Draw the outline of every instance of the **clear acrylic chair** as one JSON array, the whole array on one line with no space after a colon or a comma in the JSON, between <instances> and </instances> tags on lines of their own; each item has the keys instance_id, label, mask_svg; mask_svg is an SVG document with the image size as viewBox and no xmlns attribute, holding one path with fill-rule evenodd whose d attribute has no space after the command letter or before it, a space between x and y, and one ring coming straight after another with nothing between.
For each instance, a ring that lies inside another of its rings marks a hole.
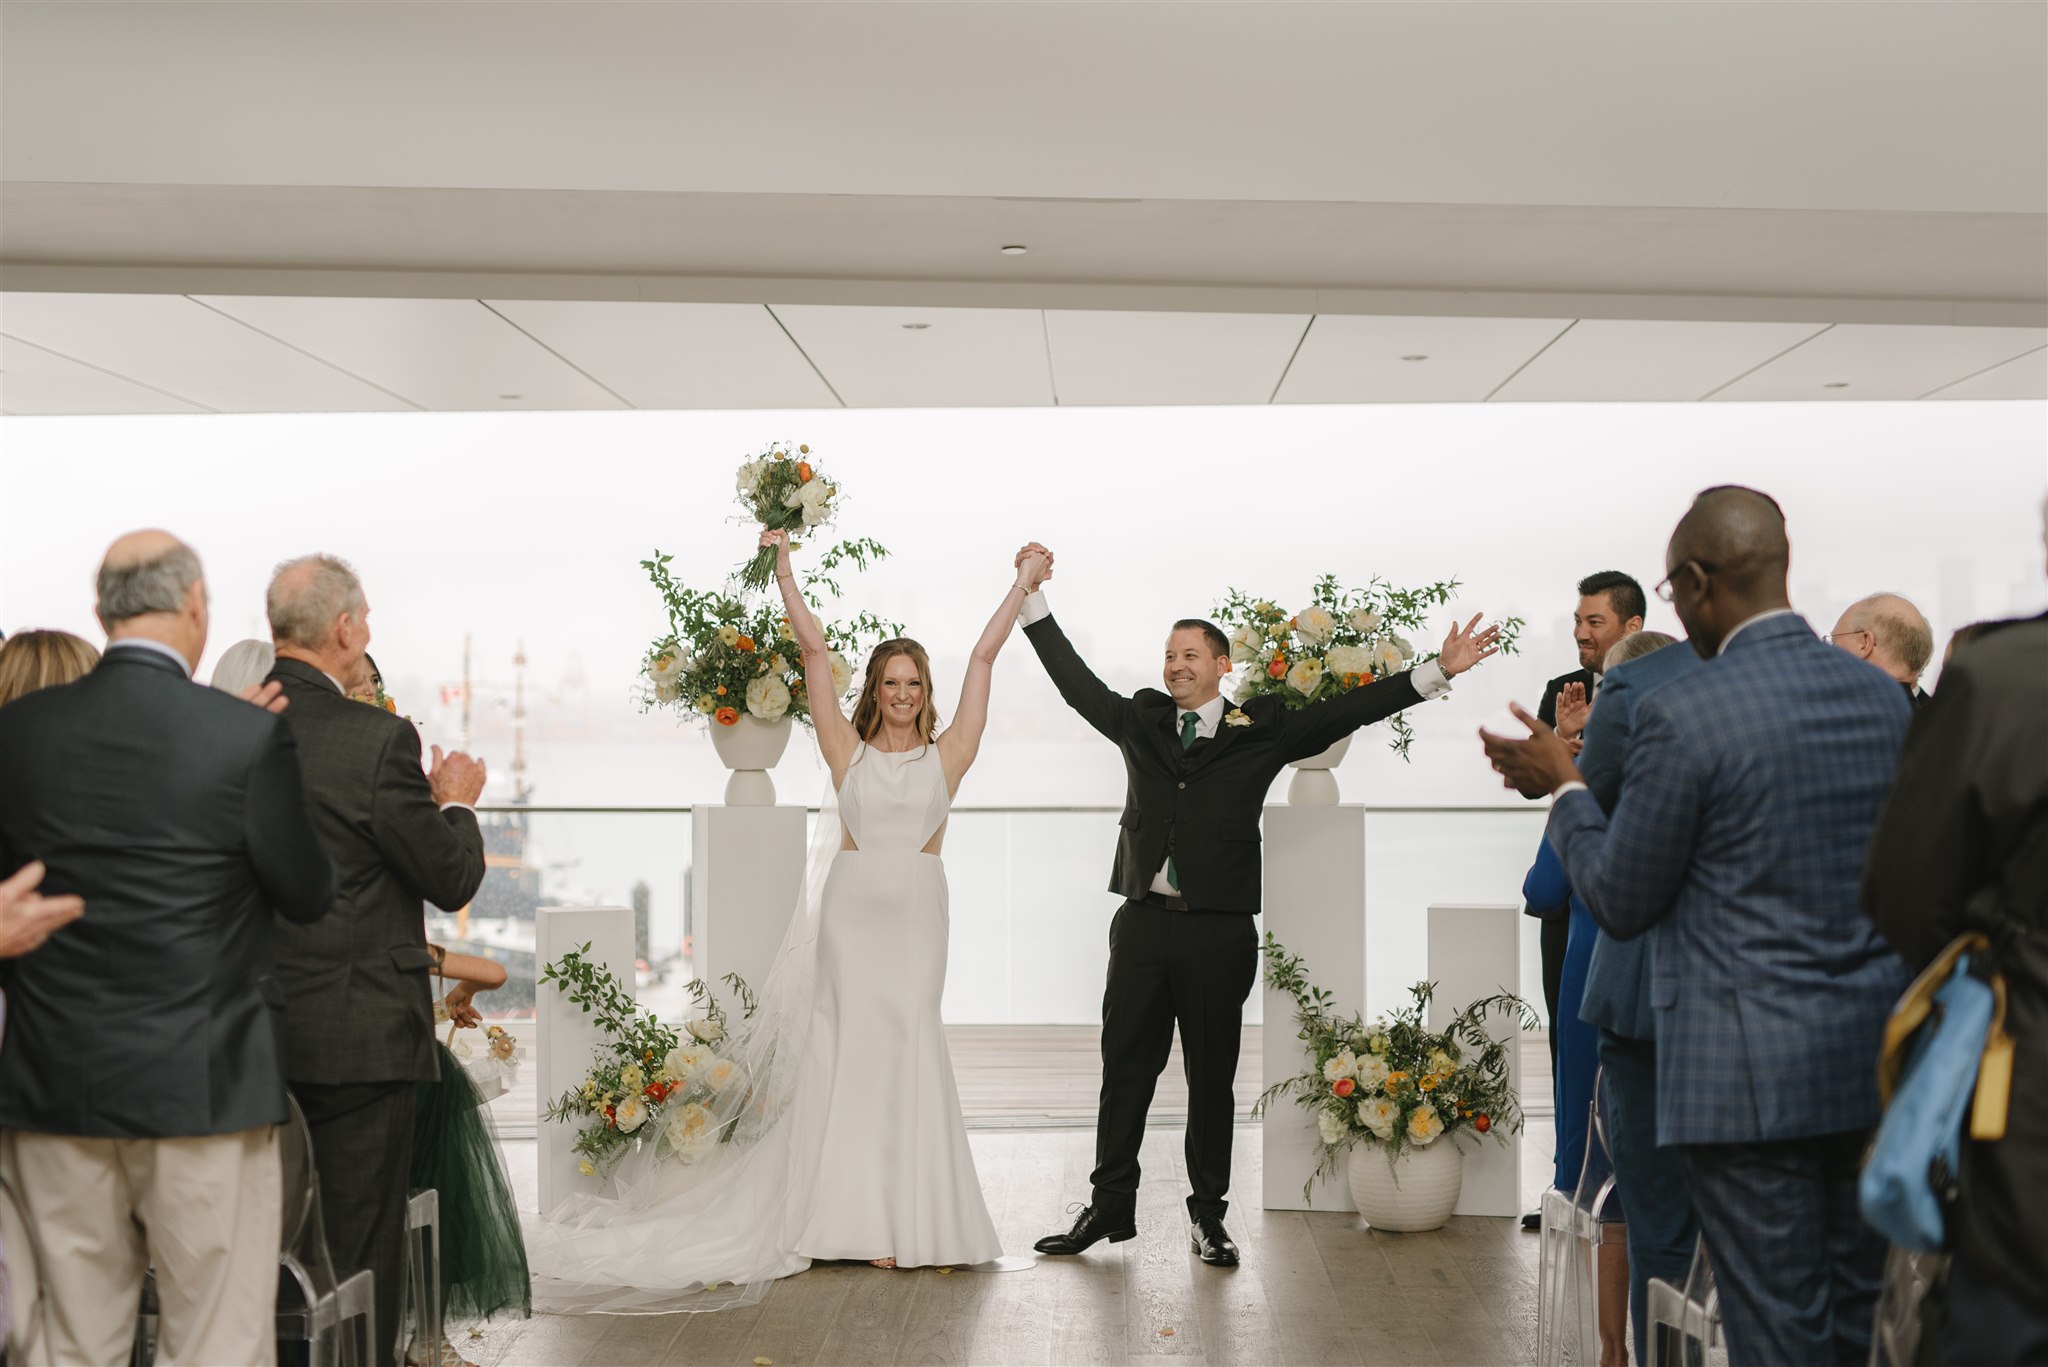
<instances>
[{"instance_id":1,"label":"clear acrylic chair","mask_svg":"<svg viewBox=\"0 0 2048 1367\"><path fill-rule=\"evenodd\" d=\"M375 1358L374 1274L366 1269L337 1280L324 1230L318 1182L309 1128L295 1099L290 1099L288 1120L278 1131L284 1212L276 1324L281 1363L301 1360L313 1367L367 1367ZM285 1354L286 1345L303 1345L298 1356Z\"/></svg>"},{"instance_id":2,"label":"clear acrylic chair","mask_svg":"<svg viewBox=\"0 0 2048 1367\"><path fill-rule=\"evenodd\" d=\"M1944 1277L1948 1261L1947 1254L1914 1252L1894 1245L1889 1250L1873 1322L1871 1367L1911 1367L1919 1358L1921 1331L1921 1306L1930 1288Z\"/></svg>"},{"instance_id":3,"label":"clear acrylic chair","mask_svg":"<svg viewBox=\"0 0 2048 1367\"><path fill-rule=\"evenodd\" d=\"M1650 1367L1688 1367L1708 1361L1719 1340L1720 1322L1717 1291L1703 1235L1697 1242L1684 1289L1662 1279L1652 1279L1648 1285L1646 1317L1650 1340L1647 1356Z\"/></svg>"},{"instance_id":4,"label":"clear acrylic chair","mask_svg":"<svg viewBox=\"0 0 2048 1367\"><path fill-rule=\"evenodd\" d=\"M442 1348L445 1341L444 1308L441 1296L441 1284L438 1191L431 1188L411 1192L406 1209L406 1250L410 1351L401 1337L399 1360L425 1367L442 1367Z\"/></svg>"},{"instance_id":5,"label":"clear acrylic chair","mask_svg":"<svg viewBox=\"0 0 2048 1367\"><path fill-rule=\"evenodd\" d=\"M1601 1072L1596 1070L1584 1156L1575 1189L1569 1193L1552 1187L1541 1200L1538 1305L1538 1360L1542 1367L1598 1362L1598 1263L1603 1245L1625 1238L1623 1226L1606 1223L1601 1216L1616 1184L1601 1097Z\"/></svg>"}]
</instances>

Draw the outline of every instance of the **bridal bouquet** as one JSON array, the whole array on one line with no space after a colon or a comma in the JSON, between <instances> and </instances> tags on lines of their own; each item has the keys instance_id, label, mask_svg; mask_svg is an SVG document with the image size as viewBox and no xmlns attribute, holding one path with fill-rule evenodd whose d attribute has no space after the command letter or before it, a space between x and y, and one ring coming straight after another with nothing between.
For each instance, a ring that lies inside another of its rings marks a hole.
<instances>
[{"instance_id":1,"label":"bridal bouquet","mask_svg":"<svg viewBox=\"0 0 2048 1367\"><path fill-rule=\"evenodd\" d=\"M1434 653L1419 655L1405 633L1425 629L1429 610L1451 602L1459 581L1438 581L1413 589L1396 588L1374 577L1364 589L1343 589L1332 575L1317 579L1308 604L1293 613L1232 588L1215 611L1216 620L1230 636L1232 662L1245 673L1235 701L1263 695L1277 696L1293 710L1360 688L1434 658ZM1406 760L1414 732L1404 716L1397 714L1388 721L1394 737L1389 746ZM1501 649L1512 654L1523 619L1510 618L1501 623Z\"/></svg>"},{"instance_id":2,"label":"bridal bouquet","mask_svg":"<svg viewBox=\"0 0 2048 1367\"><path fill-rule=\"evenodd\" d=\"M1493 1038L1486 1029L1486 1016L1497 1010L1515 1014L1524 1029L1534 1028L1536 1017L1519 997L1505 992L1470 1004L1439 1031L1428 1030L1424 1022L1435 984L1418 982L1411 990L1413 1003L1367 1025L1360 1014L1337 1016L1328 993L1308 984L1300 956L1288 954L1269 931L1263 943L1265 985L1292 997L1309 1067L1265 1090L1253 1110L1256 1116L1286 1094L1316 1117L1320 1141L1317 1168L1304 1188L1305 1200L1316 1181L1336 1171L1338 1157L1358 1142L1384 1149L1390 1165L1405 1147L1421 1148L1462 1130L1499 1139L1522 1126L1521 1110L1507 1077L1507 1044Z\"/></svg>"},{"instance_id":3,"label":"bridal bouquet","mask_svg":"<svg viewBox=\"0 0 2048 1367\"><path fill-rule=\"evenodd\" d=\"M654 1140L658 1155L692 1163L709 1152L723 1137L713 1124L712 1101L734 1087L745 1089L748 1080L737 1063L717 1052L727 1036L725 1013L701 979L689 984L689 992L706 1013L677 1032L640 1007L614 976L584 958L588 943L545 966L540 982L557 984L567 998L591 1014L604 1036L581 1083L545 1106L548 1121L584 1122L572 1149L583 1156L579 1168L586 1176L608 1171L635 1141ZM743 979L729 973L723 980L739 999L743 1020L753 1015L757 1003Z\"/></svg>"},{"instance_id":4,"label":"bridal bouquet","mask_svg":"<svg viewBox=\"0 0 2048 1367\"><path fill-rule=\"evenodd\" d=\"M792 448L786 443L774 443L763 454L741 464L736 476L737 499L757 526L784 531L793 535L831 524L838 487L824 479L806 444ZM740 572L739 581L745 589L764 590L772 582L776 560L774 547L762 547Z\"/></svg>"},{"instance_id":5,"label":"bridal bouquet","mask_svg":"<svg viewBox=\"0 0 2048 1367\"><path fill-rule=\"evenodd\" d=\"M743 713L771 723L787 715L809 725L812 703L792 628L780 607L734 593L697 591L676 581L670 570L672 557L657 551L653 559L641 562L664 601L669 629L650 645L642 661L644 707L672 707L720 726L736 726ZM865 611L846 622L820 622L831 654L832 687L843 702L854 682L850 658L903 630ZM838 595L839 585L827 576L847 562L862 568L888 554L878 543L863 539L831 547L805 575L805 589L824 588Z\"/></svg>"}]
</instances>

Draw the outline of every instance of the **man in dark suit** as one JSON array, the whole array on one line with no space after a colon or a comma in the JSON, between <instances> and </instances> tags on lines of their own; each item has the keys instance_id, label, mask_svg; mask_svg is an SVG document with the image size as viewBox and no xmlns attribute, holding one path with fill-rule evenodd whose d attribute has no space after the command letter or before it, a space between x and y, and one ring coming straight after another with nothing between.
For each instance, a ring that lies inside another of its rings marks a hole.
<instances>
[{"instance_id":1,"label":"man in dark suit","mask_svg":"<svg viewBox=\"0 0 2048 1367\"><path fill-rule=\"evenodd\" d=\"M3 969L9 1019L0 1058L0 1166L41 1241L46 1313L15 1346L26 1363L125 1364L145 1270L154 1265L161 1307L159 1355L183 1363L272 1363L277 1249L282 1210L275 1128L287 1114L277 1017L284 998L274 977L272 911L295 927L320 920L333 899L333 872L307 817L296 748L282 717L189 680L207 639L207 596L197 555L166 533L143 531L116 541L98 573L98 613L111 641L97 670L75 683L34 692L0 709L0 869L40 859L49 894L84 898L84 918Z\"/></svg>"},{"instance_id":2,"label":"man in dark suit","mask_svg":"<svg viewBox=\"0 0 2048 1367\"><path fill-rule=\"evenodd\" d=\"M1917 711L1931 698L1918 683L1933 655L1933 633L1926 619L1912 603L1897 594L1879 593L1868 596L1845 609L1828 638L1832 643L1878 668L1899 683Z\"/></svg>"},{"instance_id":3,"label":"man in dark suit","mask_svg":"<svg viewBox=\"0 0 2048 1367\"><path fill-rule=\"evenodd\" d=\"M1862 889L1862 906L1911 967L1922 968L1959 933L1980 932L1993 940L1987 963L2007 980L2006 1029L2015 1042L2007 1134L1995 1142L1964 1139L1959 1198L1951 1214L1954 1248L1939 1339L1948 1363L2012 1364L2048 1362L2048 1233L2040 1214L2048 1203L2048 1093L2038 1083L2048 1075L2048 616L1989 625L1959 649L1941 676L1941 691L1913 720L1894 787L1872 841Z\"/></svg>"},{"instance_id":4,"label":"man in dark suit","mask_svg":"<svg viewBox=\"0 0 2048 1367\"><path fill-rule=\"evenodd\" d=\"M1259 822L1267 790L1287 762L1312 756L1357 729L1448 691L1448 680L1497 651L1498 627L1453 627L1437 660L1295 712L1268 695L1231 706L1219 691L1231 664L1228 640L1214 624L1189 618L1175 624L1166 643L1163 692L1146 689L1126 698L1105 686L1075 653L1035 584L1022 609L1026 633L1066 703L1122 751L1129 785L1110 889L1126 899L1112 923L1102 1039L1103 1071L1092 1199L1070 1230L1038 1241L1039 1252L1077 1254L1099 1241L1133 1238L1140 1149L1148 1107L1179 1025L1190 1095L1185 1147L1190 1183L1191 1244L1204 1263L1235 1266L1239 1255L1224 1226L1235 1109L1233 1091L1243 1004L1256 978L1259 953L1254 923L1262 892Z\"/></svg>"},{"instance_id":5,"label":"man in dark suit","mask_svg":"<svg viewBox=\"0 0 2048 1367\"><path fill-rule=\"evenodd\" d=\"M1632 1317L1639 1364L1651 1361L1646 1310L1648 1281L1657 1277L1683 1286L1698 1233L1688 1196L1681 1152L1656 1146L1655 1016L1651 1004L1651 955L1660 927L1632 940L1620 940L1603 932L1597 933L1578 1010L1581 1019L1600 1030L1599 1054L1608 1138L1618 1186L1625 1209ZM1662 646L1636 658L1610 664L1603 675L1598 704L1591 712L1577 766L1582 780L1610 816L1619 800L1638 705L1662 687L1704 666L1698 655L1683 642ZM1637 633L1611 654L1618 657L1646 636Z\"/></svg>"},{"instance_id":6,"label":"man in dark suit","mask_svg":"<svg viewBox=\"0 0 2048 1367\"><path fill-rule=\"evenodd\" d=\"M1909 973L1856 906L1856 888L1912 708L1886 677L1822 642L1787 603L1788 543L1778 505L1754 490L1723 486L1700 494L1667 547L1669 597L1705 665L1637 704L1621 796L1610 819L1581 780L1556 732L1517 709L1534 734L1522 741L1483 734L1488 755L1510 786L1543 785L1556 795L1547 832L1602 931L1624 940L1661 925L1652 962L1658 1142L1682 1147L1693 1204L1714 1266L1724 1331L1733 1363L1864 1363L1885 1246L1858 1214L1855 1186L1864 1148L1879 1111L1874 1066L1886 1018Z\"/></svg>"},{"instance_id":7,"label":"man in dark suit","mask_svg":"<svg viewBox=\"0 0 2048 1367\"><path fill-rule=\"evenodd\" d=\"M310 556L279 568L266 602L278 659L271 676L291 702L286 718L298 740L315 827L338 871L339 889L333 914L316 926L280 929L278 974L289 996L285 1024L285 1072L311 1126L329 1240L338 1267L374 1271L380 1363L395 1361L415 1086L437 1076L423 901L452 911L469 903L484 877L484 848L474 808L486 778L483 765L458 752L444 758L436 746L432 773L423 772L419 733L406 719L347 698L338 681L348 677L369 644L368 605L354 571L332 556Z\"/></svg>"}]
</instances>

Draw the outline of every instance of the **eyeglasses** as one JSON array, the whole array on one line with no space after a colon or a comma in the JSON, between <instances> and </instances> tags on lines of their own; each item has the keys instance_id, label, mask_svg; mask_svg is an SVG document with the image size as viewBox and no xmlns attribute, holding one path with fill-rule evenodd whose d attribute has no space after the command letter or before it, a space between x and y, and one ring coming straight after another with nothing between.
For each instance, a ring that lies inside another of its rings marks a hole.
<instances>
[{"instance_id":1,"label":"eyeglasses","mask_svg":"<svg viewBox=\"0 0 2048 1367\"><path fill-rule=\"evenodd\" d=\"M1831 643L1842 637L1859 636L1868 636L1873 634L1868 629L1853 629L1844 631L1830 633L1825 637Z\"/></svg>"},{"instance_id":2,"label":"eyeglasses","mask_svg":"<svg viewBox=\"0 0 2048 1367\"><path fill-rule=\"evenodd\" d=\"M1702 578L1717 572L1720 567L1709 563L1695 560L1688 560L1683 562L1654 587L1653 593L1661 601L1670 605L1674 600L1674 593L1672 581L1677 574L1689 567L1698 570Z\"/></svg>"}]
</instances>

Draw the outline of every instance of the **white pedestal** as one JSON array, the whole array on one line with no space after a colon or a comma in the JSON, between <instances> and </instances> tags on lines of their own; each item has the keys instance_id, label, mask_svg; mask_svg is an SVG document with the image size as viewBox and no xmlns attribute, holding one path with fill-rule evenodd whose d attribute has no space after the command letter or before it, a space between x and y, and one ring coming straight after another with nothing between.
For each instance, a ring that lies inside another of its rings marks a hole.
<instances>
[{"instance_id":1,"label":"white pedestal","mask_svg":"<svg viewBox=\"0 0 2048 1367\"><path fill-rule=\"evenodd\" d=\"M607 907L543 908L536 912L536 959L542 967L589 942L585 959L606 969L631 993L636 988L634 918L631 908ZM541 1108L581 1082L602 1037L591 1016L565 998L554 984L536 986L536 1084ZM599 1191L601 1179L581 1175L572 1147L578 1125L538 1119L538 1165L539 1211L544 1217L572 1193Z\"/></svg>"},{"instance_id":2,"label":"white pedestal","mask_svg":"<svg viewBox=\"0 0 2048 1367\"><path fill-rule=\"evenodd\" d=\"M1365 810L1360 806L1269 806L1264 810L1264 927L1291 953L1303 956L1312 983L1331 992L1340 1010L1362 1009L1365 987ZM1341 1168L1303 1200L1302 1187L1315 1168L1318 1139L1313 1118L1289 1099L1273 1106L1263 1120L1263 1204L1266 1209L1355 1211ZM1299 1073L1307 1066L1291 1000L1264 988L1263 1065L1267 1084Z\"/></svg>"},{"instance_id":3,"label":"white pedestal","mask_svg":"<svg viewBox=\"0 0 2048 1367\"><path fill-rule=\"evenodd\" d=\"M1471 1002L1500 993L1517 991L1520 978L1520 938L1528 921L1517 904L1432 904L1428 909L1428 975L1437 985L1426 1022L1431 1030L1440 1029ZM1502 1144L1489 1135L1459 1141L1466 1154L1461 1195L1453 1214L1512 1217L1525 1213L1521 1187L1522 1134L1510 1131ZM1520 1023L1513 1015L1496 1012L1488 1020L1491 1036L1507 1043L1508 1081L1519 1100L1522 1093Z\"/></svg>"},{"instance_id":4,"label":"white pedestal","mask_svg":"<svg viewBox=\"0 0 2048 1367\"><path fill-rule=\"evenodd\" d=\"M728 806L709 804L692 807L693 864L691 872L696 971L730 1010L737 1005L718 981L727 973L737 973L757 992L763 985L802 889L807 852L805 808L797 806Z\"/></svg>"}]
</instances>

